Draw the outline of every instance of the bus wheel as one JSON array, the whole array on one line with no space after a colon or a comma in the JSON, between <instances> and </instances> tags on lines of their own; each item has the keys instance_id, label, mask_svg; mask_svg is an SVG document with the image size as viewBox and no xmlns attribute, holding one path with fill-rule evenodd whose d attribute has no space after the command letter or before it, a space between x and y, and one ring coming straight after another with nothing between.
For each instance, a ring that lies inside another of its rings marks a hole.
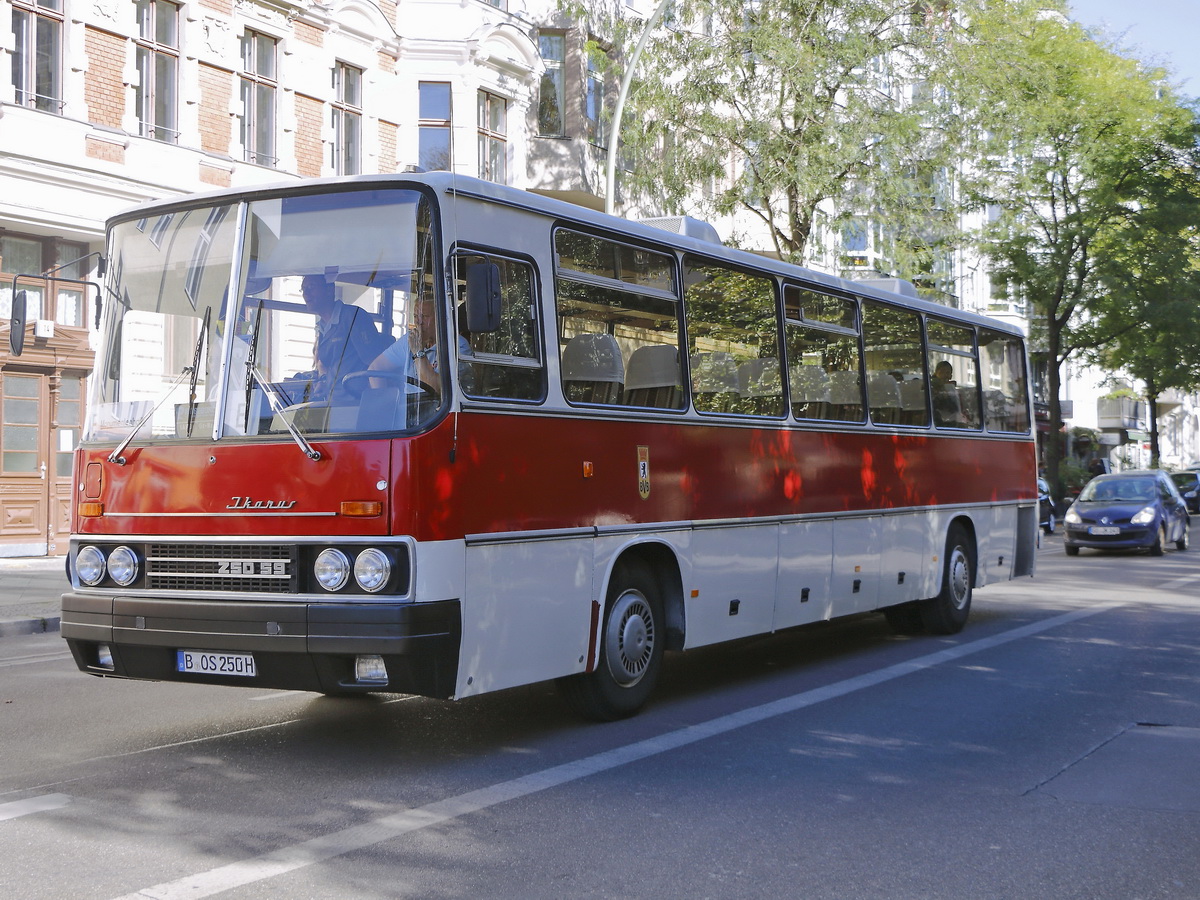
<instances>
[{"instance_id":1,"label":"bus wheel","mask_svg":"<svg viewBox=\"0 0 1200 900\"><path fill-rule=\"evenodd\" d=\"M883 612L888 625L894 634L901 635L910 635L917 634L924 630L924 624L919 606L914 601L884 608Z\"/></svg>"},{"instance_id":2,"label":"bus wheel","mask_svg":"<svg viewBox=\"0 0 1200 900\"><path fill-rule=\"evenodd\" d=\"M950 528L947 538L941 591L936 597L919 602L921 617L926 629L933 634L954 634L960 632L969 617L974 577L974 561L972 544L966 532L961 526L955 525Z\"/></svg>"},{"instance_id":3,"label":"bus wheel","mask_svg":"<svg viewBox=\"0 0 1200 900\"><path fill-rule=\"evenodd\" d=\"M657 585L648 567L641 563L623 565L614 573L608 594L607 611L601 635L600 657L595 671L559 679L558 687L567 700L582 716L599 721L611 721L633 715L645 704L657 680L663 656L663 609Z\"/></svg>"}]
</instances>

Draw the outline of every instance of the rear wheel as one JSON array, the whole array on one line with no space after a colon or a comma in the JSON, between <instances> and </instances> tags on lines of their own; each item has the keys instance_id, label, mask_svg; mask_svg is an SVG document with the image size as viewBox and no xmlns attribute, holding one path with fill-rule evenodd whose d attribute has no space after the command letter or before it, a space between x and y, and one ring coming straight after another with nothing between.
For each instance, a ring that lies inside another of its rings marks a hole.
<instances>
[{"instance_id":1,"label":"rear wheel","mask_svg":"<svg viewBox=\"0 0 1200 900\"><path fill-rule=\"evenodd\" d=\"M969 616L974 578L974 546L965 529L958 525L950 527L947 539L941 591L936 597L919 602L919 608L922 621L928 631L935 634L953 634L961 631Z\"/></svg>"},{"instance_id":2,"label":"rear wheel","mask_svg":"<svg viewBox=\"0 0 1200 900\"><path fill-rule=\"evenodd\" d=\"M665 638L663 608L658 586L649 567L641 562L622 564L613 574L607 597L607 610L601 635L600 657L595 671L559 679L558 687L569 703L583 716L600 721L611 721L633 715L644 705L655 685L661 668Z\"/></svg>"},{"instance_id":3,"label":"rear wheel","mask_svg":"<svg viewBox=\"0 0 1200 900\"><path fill-rule=\"evenodd\" d=\"M1043 526L1043 530L1046 535L1054 535L1056 528L1056 518L1054 513L1050 513L1046 522Z\"/></svg>"}]
</instances>

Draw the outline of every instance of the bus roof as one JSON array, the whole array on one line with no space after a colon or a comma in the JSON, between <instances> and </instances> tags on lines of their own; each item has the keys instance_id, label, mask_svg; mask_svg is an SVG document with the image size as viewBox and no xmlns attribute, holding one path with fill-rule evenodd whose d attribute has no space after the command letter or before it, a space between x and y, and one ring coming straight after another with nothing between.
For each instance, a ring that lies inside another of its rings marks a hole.
<instances>
[{"instance_id":1,"label":"bus roof","mask_svg":"<svg viewBox=\"0 0 1200 900\"><path fill-rule=\"evenodd\" d=\"M836 292L889 301L932 315L940 315L1022 336L1021 328L986 316L888 290L860 281L853 281L755 253L616 216L548 196L456 173L440 172L381 174L296 179L192 194L147 202L110 217L108 227L120 222L177 209L210 205L217 201L234 202L279 194L319 192L339 188L426 186L438 194L494 203L540 213L555 219L609 232L617 231L648 242L710 256L716 253L732 264L795 279Z\"/></svg>"}]
</instances>

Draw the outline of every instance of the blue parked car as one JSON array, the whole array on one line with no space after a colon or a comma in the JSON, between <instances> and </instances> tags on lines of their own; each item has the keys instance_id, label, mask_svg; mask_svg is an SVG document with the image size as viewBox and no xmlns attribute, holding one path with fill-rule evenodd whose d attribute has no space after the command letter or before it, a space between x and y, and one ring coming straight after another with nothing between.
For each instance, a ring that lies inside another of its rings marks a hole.
<instances>
[{"instance_id":1,"label":"blue parked car","mask_svg":"<svg viewBox=\"0 0 1200 900\"><path fill-rule=\"evenodd\" d=\"M1064 517L1065 532L1064 545L1068 555L1077 556L1081 547L1097 549L1143 549L1156 556L1162 555L1166 543L1173 542L1178 550L1186 550L1189 543L1189 517L1186 504L1168 474L1161 470L1132 470L1097 476L1085 486Z\"/></svg>"},{"instance_id":2,"label":"blue parked car","mask_svg":"<svg viewBox=\"0 0 1200 900\"><path fill-rule=\"evenodd\" d=\"M1193 513L1200 513L1200 471L1187 470L1180 472L1173 473L1171 477L1189 509Z\"/></svg>"}]
</instances>

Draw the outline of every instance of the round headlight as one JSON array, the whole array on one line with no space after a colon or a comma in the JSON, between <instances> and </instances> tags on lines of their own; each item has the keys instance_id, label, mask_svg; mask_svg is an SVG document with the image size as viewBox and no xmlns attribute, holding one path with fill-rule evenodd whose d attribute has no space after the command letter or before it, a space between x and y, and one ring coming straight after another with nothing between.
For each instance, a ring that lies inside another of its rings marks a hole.
<instances>
[{"instance_id":1,"label":"round headlight","mask_svg":"<svg viewBox=\"0 0 1200 900\"><path fill-rule=\"evenodd\" d=\"M97 547L89 545L80 549L76 557L75 564L80 581L90 586L95 586L103 580L105 573L105 556Z\"/></svg>"},{"instance_id":2,"label":"round headlight","mask_svg":"<svg viewBox=\"0 0 1200 900\"><path fill-rule=\"evenodd\" d=\"M369 548L359 553L354 563L354 575L357 583L362 590L369 592L375 592L381 590L387 583L390 577L391 569L390 562L385 553L377 548Z\"/></svg>"},{"instance_id":3,"label":"round headlight","mask_svg":"<svg viewBox=\"0 0 1200 900\"><path fill-rule=\"evenodd\" d=\"M122 586L129 586L137 579L139 571L137 555L128 546L119 546L110 553L108 560L108 569L110 577L118 584Z\"/></svg>"},{"instance_id":4,"label":"round headlight","mask_svg":"<svg viewBox=\"0 0 1200 900\"><path fill-rule=\"evenodd\" d=\"M342 588L348 581L351 570L348 558L344 552L335 548L327 548L318 555L314 565L314 574L319 584L327 591L336 591Z\"/></svg>"}]
</instances>

